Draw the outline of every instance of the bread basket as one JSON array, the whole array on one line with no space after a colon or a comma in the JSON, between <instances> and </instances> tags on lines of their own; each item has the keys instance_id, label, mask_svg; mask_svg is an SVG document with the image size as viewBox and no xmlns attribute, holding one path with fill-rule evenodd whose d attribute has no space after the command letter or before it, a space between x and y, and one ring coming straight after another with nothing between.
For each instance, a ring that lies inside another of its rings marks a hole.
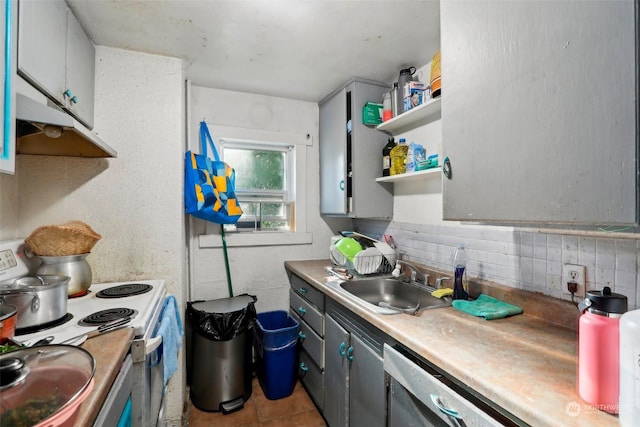
<instances>
[{"instance_id":1,"label":"bread basket","mask_svg":"<svg viewBox=\"0 0 640 427\"><path fill-rule=\"evenodd\" d=\"M31 235L24 240L36 255L43 256L63 256L84 254L89 253L95 244L102 236L94 231L90 226L83 222L79 221L73 221L59 225L48 225L39 227L31 233Z\"/></svg>"}]
</instances>

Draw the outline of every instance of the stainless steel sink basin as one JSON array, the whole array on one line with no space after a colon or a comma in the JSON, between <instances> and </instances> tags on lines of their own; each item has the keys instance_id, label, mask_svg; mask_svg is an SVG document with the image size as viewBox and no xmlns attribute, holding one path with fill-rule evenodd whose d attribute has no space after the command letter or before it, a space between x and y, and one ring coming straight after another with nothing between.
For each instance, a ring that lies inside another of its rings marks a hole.
<instances>
[{"instance_id":1,"label":"stainless steel sink basin","mask_svg":"<svg viewBox=\"0 0 640 427\"><path fill-rule=\"evenodd\" d=\"M385 277L371 278L340 282L338 286L352 296L374 307L374 311L384 314L390 314L404 311L410 313L421 310L451 306L451 298L447 297L442 299L433 297L430 293L433 289L430 290L425 287L411 283L405 282L395 278Z\"/></svg>"}]
</instances>

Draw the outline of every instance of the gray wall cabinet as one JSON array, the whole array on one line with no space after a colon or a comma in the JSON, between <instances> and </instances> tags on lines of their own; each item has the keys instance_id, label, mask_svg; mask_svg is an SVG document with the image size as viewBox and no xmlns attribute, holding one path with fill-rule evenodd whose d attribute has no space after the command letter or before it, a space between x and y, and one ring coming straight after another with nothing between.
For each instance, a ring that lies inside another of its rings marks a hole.
<instances>
[{"instance_id":1,"label":"gray wall cabinet","mask_svg":"<svg viewBox=\"0 0 640 427\"><path fill-rule=\"evenodd\" d=\"M333 92L319 103L320 173L320 212L324 215L344 216L354 218L379 218L390 219L393 214L393 189L391 184L375 182L375 178L382 174L381 163L382 149L386 143L388 136L376 130L374 126L364 125L362 121L363 109L366 102L381 102L383 94L389 90L389 86L383 83L353 78L339 89Z\"/></svg>"},{"instance_id":2,"label":"gray wall cabinet","mask_svg":"<svg viewBox=\"0 0 640 427\"><path fill-rule=\"evenodd\" d=\"M46 2L20 1L19 7L18 72L37 88L88 127L93 128L94 115L95 48L71 11L63 0L51 0Z\"/></svg>"},{"instance_id":3,"label":"gray wall cabinet","mask_svg":"<svg viewBox=\"0 0 640 427\"><path fill-rule=\"evenodd\" d=\"M15 174L15 108L16 100L15 91L13 86L16 69L16 48L17 6L16 0L4 1L0 9L0 20L3 24L2 31L5 41L9 39L13 42L8 48L4 42L0 48L0 70L2 71L4 84L0 85L0 99L3 104L3 117L0 124L0 173Z\"/></svg>"},{"instance_id":4,"label":"gray wall cabinet","mask_svg":"<svg viewBox=\"0 0 640 427\"><path fill-rule=\"evenodd\" d=\"M442 99L442 127L444 154L451 160L452 178L443 180L443 199L444 219L466 221L544 223L600 225L637 224L637 162L638 140L637 125L636 2L626 1L555 2L523 1L473 1L441 2L442 73L444 85Z\"/></svg>"}]
</instances>

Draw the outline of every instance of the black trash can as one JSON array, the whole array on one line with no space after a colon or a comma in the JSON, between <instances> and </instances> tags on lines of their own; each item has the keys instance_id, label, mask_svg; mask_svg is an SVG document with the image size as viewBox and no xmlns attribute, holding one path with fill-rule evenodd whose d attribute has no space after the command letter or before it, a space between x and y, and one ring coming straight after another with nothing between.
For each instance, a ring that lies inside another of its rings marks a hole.
<instances>
[{"instance_id":1,"label":"black trash can","mask_svg":"<svg viewBox=\"0 0 640 427\"><path fill-rule=\"evenodd\" d=\"M190 385L190 399L197 408L206 411L219 411L226 414L242 408L251 395L252 389L252 338L257 315L253 304L258 300L255 296L245 294L230 298L205 301L187 302L187 337L187 381Z\"/></svg>"},{"instance_id":2,"label":"black trash can","mask_svg":"<svg viewBox=\"0 0 640 427\"><path fill-rule=\"evenodd\" d=\"M300 326L298 321L292 317L285 311L273 311L258 314L257 325L255 329L255 343L258 360L257 367L257 374L261 388L268 399L275 400L291 395L295 386L297 362L297 342Z\"/></svg>"}]
</instances>

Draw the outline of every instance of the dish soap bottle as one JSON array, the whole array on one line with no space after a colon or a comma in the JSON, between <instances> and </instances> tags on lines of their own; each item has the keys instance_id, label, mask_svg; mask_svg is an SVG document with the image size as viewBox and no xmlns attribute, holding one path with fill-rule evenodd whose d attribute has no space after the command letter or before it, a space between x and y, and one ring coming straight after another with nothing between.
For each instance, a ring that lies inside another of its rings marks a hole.
<instances>
[{"instance_id":1,"label":"dish soap bottle","mask_svg":"<svg viewBox=\"0 0 640 427\"><path fill-rule=\"evenodd\" d=\"M392 150L396 145L393 137L388 139L388 143L383 147L382 154L382 164L383 168L382 172L382 176L390 176L391 160L390 154Z\"/></svg>"},{"instance_id":2,"label":"dish soap bottle","mask_svg":"<svg viewBox=\"0 0 640 427\"><path fill-rule=\"evenodd\" d=\"M466 265L467 259L464 244L459 243L453 257L454 275L454 282L453 299L468 299L466 272Z\"/></svg>"},{"instance_id":3,"label":"dish soap bottle","mask_svg":"<svg viewBox=\"0 0 640 427\"><path fill-rule=\"evenodd\" d=\"M400 138L399 144L392 149L390 153L391 163L390 171L390 175L402 174L406 172L406 162L408 150L408 146L405 138Z\"/></svg>"}]
</instances>

